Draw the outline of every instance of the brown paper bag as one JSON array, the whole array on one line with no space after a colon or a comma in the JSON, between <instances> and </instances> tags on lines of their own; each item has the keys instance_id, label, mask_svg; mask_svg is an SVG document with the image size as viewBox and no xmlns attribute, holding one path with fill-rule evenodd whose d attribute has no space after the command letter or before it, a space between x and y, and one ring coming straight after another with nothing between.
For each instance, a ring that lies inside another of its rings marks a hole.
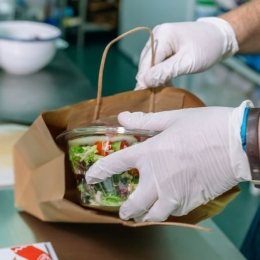
<instances>
[{"instance_id":1,"label":"brown paper bag","mask_svg":"<svg viewBox=\"0 0 260 260\"><path fill-rule=\"evenodd\" d=\"M116 223L131 226L141 226L154 224L186 226L196 228L201 228L194 224L220 213L231 200L240 192L237 186L212 201L195 209L185 216L179 217L175 217L171 216L167 221L158 223L135 223L131 221L124 221L119 218L117 214L113 214L91 209L84 208L79 205L76 194L76 183L65 152L56 144L55 139L60 133L67 129L82 126L88 125L99 118L105 118L112 115L116 115L120 112L127 110L131 112L140 111L147 112L152 111L156 112L160 111L205 106L201 100L191 93L185 90L171 87L162 87L126 92L103 98L101 98L102 80L104 62L108 48L111 44L125 35L125 33L110 43L105 50L101 63L101 67L99 75L98 98L73 105L64 107L56 110L42 113L15 145L13 153L14 157L15 179L15 205L38 218L44 221L59 222L104 223ZM152 41L153 37L150 29L141 27L129 32L144 29L150 32ZM152 62L154 59L154 51L152 57Z\"/></svg>"}]
</instances>

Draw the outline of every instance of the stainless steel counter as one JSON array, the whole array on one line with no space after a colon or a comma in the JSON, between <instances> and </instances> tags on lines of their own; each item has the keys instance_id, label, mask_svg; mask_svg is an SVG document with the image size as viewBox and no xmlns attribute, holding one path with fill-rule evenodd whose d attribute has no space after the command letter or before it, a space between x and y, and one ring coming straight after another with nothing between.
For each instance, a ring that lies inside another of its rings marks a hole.
<instances>
[{"instance_id":1,"label":"stainless steel counter","mask_svg":"<svg viewBox=\"0 0 260 260\"><path fill-rule=\"evenodd\" d=\"M141 260L145 259L154 260L210 260L229 260L233 259L240 260L246 260L237 249L211 220L207 220L199 224L212 229L211 233L187 228L158 226L135 228L124 227L120 225L90 224L47 223L43 222L24 212L20 212L13 206L14 202L14 194L12 189L0 190L0 248L37 242L51 242L60 260L84 259L97 260L105 259L108 260L116 260L120 259L129 260Z\"/></svg>"},{"instance_id":2,"label":"stainless steel counter","mask_svg":"<svg viewBox=\"0 0 260 260\"><path fill-rule=\"evenodd\" d=\"M16 121L29 124L33 122L43 110L50 110L76 103L96 97L96 90L88 80L66 56L62 51L58 51L53 61L44 69L35 74L22 76L12 75L6 73L0 69L0 120Z\"/></svg>"}]
</instances>

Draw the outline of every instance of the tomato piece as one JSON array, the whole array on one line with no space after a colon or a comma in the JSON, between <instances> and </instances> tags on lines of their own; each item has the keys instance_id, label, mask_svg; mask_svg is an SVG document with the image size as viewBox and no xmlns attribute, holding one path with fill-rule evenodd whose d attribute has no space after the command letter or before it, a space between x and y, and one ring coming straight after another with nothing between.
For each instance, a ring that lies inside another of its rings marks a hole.
<instances>
[{"instance_id":1,"label":"tomato piece","mask_svg":"<svg viewBox=\"0 0 260 260\"><path fill-rule=\"evenodd\" d=\"M138 169L134 168L130 170L130 173L133 175L139 176L139 173Z\"/></svg>"},{"instance_id":2,"label":"tomato piece","mask_svg":"<svg viewBox=\"0 0 260 260\"><path fill-rule=\"evenodd\" d=\"M128 141L122 140L120 146L120 150L125 148L129 147L129 144L126 142Z\"/></svg>"},{"instance_id":3,"label":"tomato piece","mask_svg":"<svg viewBox=\"0 0 260 260\"><path fill-rule=\"evenodd\" d=\"M133 136L138 140L136 141L141 142L141 137L139 136Z\"/></svg>"},{"instance_id":4,"label":"tomato piece","mask_svg":"<svg viewBox=\"0 0 260 260\"><path fill-rule=\"evenodd\" d=\"M104 142L99 141L101 142L96 142L95 144L98 152L96 153L99 155L105 156L109 154L108 150L109 151L112 150L112 142L110 141L102 141Z\"/></svg>"}]
</instances>

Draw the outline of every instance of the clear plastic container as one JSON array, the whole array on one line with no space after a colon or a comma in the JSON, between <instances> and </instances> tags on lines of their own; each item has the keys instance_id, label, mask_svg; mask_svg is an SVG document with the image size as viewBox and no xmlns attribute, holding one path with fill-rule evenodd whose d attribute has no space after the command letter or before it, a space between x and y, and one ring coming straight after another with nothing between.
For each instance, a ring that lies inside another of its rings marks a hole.
<instances>
[{"instance_id":1,"label":"clear plastic container","mask_svg":"<svg viewBox=\"0 0 260 260\"><path fill-rule=\"evenodd\" d=\"M64 132L57 137L57 142L64 147L66 146L72 170L76 179L78 195L80 204L87 207L95 208L112 211L117 210L128 197L136 188L139 180L139 174L137 169L133 169L120 173L116 174L100 183L90 185L85 182L85 175L91 165L92 165L101 158L113 153L144 141L159 133L154 131L140 130L131 130L120 127L96 126L90 126L92 127L78 128Z\"/></svg>"}]
</instances>

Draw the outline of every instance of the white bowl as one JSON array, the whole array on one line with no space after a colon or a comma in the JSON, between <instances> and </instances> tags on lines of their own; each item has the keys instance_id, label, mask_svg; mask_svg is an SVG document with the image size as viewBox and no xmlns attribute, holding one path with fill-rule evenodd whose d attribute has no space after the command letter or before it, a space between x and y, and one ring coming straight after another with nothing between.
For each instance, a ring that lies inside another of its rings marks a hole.
<instances>
[{"instance_id":1,"label":"white bowl","mask_svg":"<svg viewBox=\"0 0 260 260\"><path fill-rule=\"evenodd\" d=\"M44 23L27 21L6 21L4 22L0 22L0 67L9 74L24 75L34 73L46 66L53 58L56 52L56 42L62 33L59 28Z\"/></svg>"}]
</instances>

